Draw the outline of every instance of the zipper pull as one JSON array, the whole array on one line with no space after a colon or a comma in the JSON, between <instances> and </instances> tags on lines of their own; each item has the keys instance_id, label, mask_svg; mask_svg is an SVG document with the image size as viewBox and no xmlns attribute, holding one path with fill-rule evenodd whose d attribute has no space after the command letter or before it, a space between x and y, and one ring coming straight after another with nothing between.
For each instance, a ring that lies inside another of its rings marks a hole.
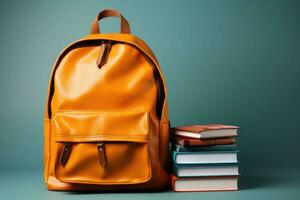
<instances>
[{"instance_id":1,"label":"zipper pull","mask_svg":"<svg viewBox=\"0 0 300 200\"><path fill-rule=\"evenodd\" d=\"M64 143L64 144L61 154L60 158L60 162L62 166L66 166L65 165L67 162L70 155L71 149L71 144L69 143Z\"/></svg>"},{"instance_id":2,"label":"zipper pull","mask_svg":"<svg viewBox=\"0 0 300 200\"><path fill-rule=\"evenodd\" d=\"M105 151L104 142L97 142L98 153L98 157L100 165L100 166L104 168L106 165L106 160Z\"/></svg>"},{"instance_id":3,"label":"zipper pull","mask_svg":"<svg viewBox=\"0 0 300 200\"><path fill-rule=\"evenodd\" d=\"M110 42L108 41L102 41L100 48L101 48L100 51L99 55L96 62L99 69L100 68L107 62L107 61L109 54L110 51L112 46Z\"/></svg>"}]
</instances>

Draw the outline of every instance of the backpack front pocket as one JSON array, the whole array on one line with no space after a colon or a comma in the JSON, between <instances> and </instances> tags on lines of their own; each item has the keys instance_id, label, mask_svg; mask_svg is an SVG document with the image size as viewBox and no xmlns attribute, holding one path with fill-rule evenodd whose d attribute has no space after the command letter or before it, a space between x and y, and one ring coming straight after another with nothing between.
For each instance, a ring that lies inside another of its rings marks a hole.
<instances>
[{"instance_id":1,"label":"backpack front pocket","mask_svg":"<svg viewBox=\"0 0 300 200\"><path fill-rule=\"evenodd\" d=\"M111 113L75 111L63 111L56 114L54 121L56 145L55 164L55 175L61 182L74 183L101 184L136 184L148 181L151 177L151 168L148 145L149 139L149 118L148 113Z\"/></svg>"}]
</instances>

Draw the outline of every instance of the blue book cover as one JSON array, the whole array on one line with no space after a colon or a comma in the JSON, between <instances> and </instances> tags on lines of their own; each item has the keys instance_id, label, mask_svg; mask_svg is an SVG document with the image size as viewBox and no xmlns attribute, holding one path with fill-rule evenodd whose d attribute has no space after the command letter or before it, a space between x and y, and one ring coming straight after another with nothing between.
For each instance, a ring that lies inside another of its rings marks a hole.
<instances>
[{"instance_id":1,"label":"blue book cover","mask_svg":"<svg viewBox=\"0 0 300 200\"><path fill-rule=\"evenodd\" d=\"M231 151L205 151L185 152L178 152L173 150L172 153L172 159L175 164L207 164L228 163L236 163L238 162L237 157L237 150Z\"/></svg>"}]
</instances>

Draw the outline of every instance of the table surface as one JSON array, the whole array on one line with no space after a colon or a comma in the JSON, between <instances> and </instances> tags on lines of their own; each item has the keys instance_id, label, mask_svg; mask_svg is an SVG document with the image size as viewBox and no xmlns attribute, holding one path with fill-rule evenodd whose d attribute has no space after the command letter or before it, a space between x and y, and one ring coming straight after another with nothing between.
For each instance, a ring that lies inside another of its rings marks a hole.
<instances>
[{"instance_id":1,"label":"table surface","mask_svg":"<svg viewBox=\"0 0 300 200\"><path fill-rule=\"evenodd\" d=\"M161 200L168 199L172 200L193 199L220 199L224 200L245 199L253 200L260 199L270 199L274 200L279 199L300 199L300 172L299 168L295 167L276 169L264 167L246 173L242 173L239 184L240 188L240 191L216 192L174 192L170 191L158 192L122 193L88 193L66 192L61 192L49 191L44 187L42 172L0 172L0 199L2 200L31 199L54 200L67 199L95 199L99 200L112 199L126 199L130 200L137 199L152 199Z\"/></svg>"}]
</instances>

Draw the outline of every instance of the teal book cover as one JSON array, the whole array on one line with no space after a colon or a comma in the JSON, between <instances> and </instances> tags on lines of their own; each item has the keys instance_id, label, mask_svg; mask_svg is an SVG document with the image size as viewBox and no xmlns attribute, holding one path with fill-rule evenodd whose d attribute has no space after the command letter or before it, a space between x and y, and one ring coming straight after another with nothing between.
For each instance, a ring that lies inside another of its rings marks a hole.
<instances>
[{"instance_id":1,"label":"teal book cover","mask_svg":"<svg viewBox=\"0 0 300 200\"><path fill-rule=\"evenodd\" d=\"M180 164L172 163L172 167L171 169L173 174L174 174L178 177L194 177L215 176L234 176L239 175L239 169L238 171L239 162L235 163L227 163L207 164ZM188 172L188 175L182 175L178 172L181 170L184 170Z\"/></svg>"},{"instance_id":2,"label":"teal book cover","mask_svg":"<svg viewBox=\"0 0 300 200\"><path fill-rule=\"evenodd\" d=\"M237 146L236 144L228 145L221 145L203 146L183 146L175 144L173 144L173 150L177 151L178 152L188 152L205 151L233 151L237 150Z\"/></svg>"}]
</instances>

